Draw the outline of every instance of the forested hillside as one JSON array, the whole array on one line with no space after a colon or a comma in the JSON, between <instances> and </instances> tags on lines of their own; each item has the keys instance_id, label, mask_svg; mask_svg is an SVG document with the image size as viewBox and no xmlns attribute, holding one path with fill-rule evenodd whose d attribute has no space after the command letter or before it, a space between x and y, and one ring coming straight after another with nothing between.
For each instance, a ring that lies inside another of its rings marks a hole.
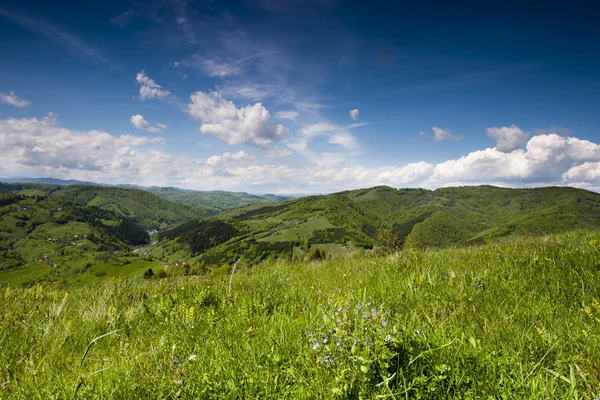
<instances>
[{"instance_id":1,"label":"forested hillside","mask_svg":"<svg viewBox=\"0 0 600 400\"><path fill-rule=\"evenodd\" d=\"M278 204L258 205L222 213L222 224L236 227L237 234L226 241L210 240L199 232L198 225L189 225L190 232L183 225L175 231L162 233L159 251L194 258L197 262L215 265L234 262L241 258L258 261L271 257L312 257L341 256L374 248L395 251L405 247L427 248L481 244L509 236L538 235L580 229L600 229L600 194L579 189L554 187L530 189L508 189L489 186L445 188L432 191L421 189L395 189L388 187L379 187L335 193L330 195L306 197Z\"/></svg>"},{"instance_id":2,"label":"forested hillside","mask_svg":"<svg viewBox=\"0 0 600 400\"><path fill-rule=\"evenodd\" d=\"M243 261L252 265L274 257L292 260L335 258L372 253L378 254L394 252L407 248L435 248L477 245L500 240L514 236L534 236L580 229L600 230L600 194L573 188L508 189L489 186L446 188L433 191L421 189L396 189L384 186L295 199L284 202L255 202L239 208L230 208L215 215L216 209L168 201L144 190L84 185L0 184L0 192L5 192L6 202L38 202L43 210L56 209L73 210L65 217L50 211L38 211L32 219L11 209L3 239L22 248L28 241L36 226L49 224L83 222L116 243L110 247L143 246L136 251L169 264L185 262L190 271L200 272ZM22 257L6 248L5 256L25 265L39 259L31 256ZM160 227L160 232L150 241L145 231L153 231ZM163 190L177 196L188 193L177 189ZM104 247L89 247L89 255ZM220 208L232 205L221 203ZM192 197L201 192L190 192Z\"/></svg>"},{"instance_id":3,"label":"forested hillside","mask_svg":"<svg viewBox=\"0 0 600 400\"><path fill-rule=\"evenodd\" d=\"M4 191L26 195L45 195L59 198L82 205L91 206L117 213L126 217L149 230L185 222L191 219L211 214L210 208L199 205L188 205L171 202L160 198L144 190L91 185L65 185L21 184L15 183L10 185L0 184Z\"/></svg>"},{"instance_id":4,"label":"forested hillside","mask_svg":"<svg viewBox=\"0 0 600 400\"><path fill-rule=\"evenodd\" d=\"M175 202L196 206L206 207L207 210L211 210L214 214L228 209L241 207L257 203L280 202L286 201L291 199L291 197L273 195L269 194L265 195L255 195L242 192L212 191L200 191L186 190L170 187L150 187L148 188L142 188L161 198Z\"/></svg>"},{"instance_id":5,"label":"forested hillside","mask_svg":"<svg viewBox=\"0 0 600 400\"><path fill-rule=\"evenodd\" d=\"M149 237L145 230L133 221L116 213L94 207L83 206L54 197L34 196L29 197L4 193L0 197L0 272L17 271L26 266L29 271L24 271L25 275L31 270L42 269L56 273L63 267L73 267L82 265L91 260L94 254L110 251L112 255L116 250L124 250L131 246L137 246L148 243Z\"/></svg>"}]
</instances>

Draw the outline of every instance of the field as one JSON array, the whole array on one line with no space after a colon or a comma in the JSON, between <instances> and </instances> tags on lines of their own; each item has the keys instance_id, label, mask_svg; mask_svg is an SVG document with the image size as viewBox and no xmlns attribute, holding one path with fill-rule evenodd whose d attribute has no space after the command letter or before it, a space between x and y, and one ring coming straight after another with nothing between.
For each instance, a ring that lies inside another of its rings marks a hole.
<instances>
[{"instance_id":1,"label":"field","mask_svg":"<svg viewBox=\"0 0 600 400\"><path fill-rule=\"evenodd\" d=\"M22 288L4 283L0 290L0 398L85 398L187 398L240 398L487 399L596 399L600 393L600 234L584 232L508 240L476 247L436 250L409 249L386 257L366 257L302 263L275 262L250 268L242 265L203 276L142 279L111 279L77 286L50 284Z\"/></svg>"}]
</instances>

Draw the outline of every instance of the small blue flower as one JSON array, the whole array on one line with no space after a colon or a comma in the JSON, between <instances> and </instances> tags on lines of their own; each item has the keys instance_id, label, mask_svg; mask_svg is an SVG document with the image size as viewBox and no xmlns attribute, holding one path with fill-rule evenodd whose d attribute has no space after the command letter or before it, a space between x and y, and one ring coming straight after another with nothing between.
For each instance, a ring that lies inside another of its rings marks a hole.
<instances>
[{"instance_id":1,"label":"small blue flower","mask_svg":"<svg viewBox=\"0 0 600 400\"><path fill-rule=\"evenodd\" d=\"M323 340L324 345L325 344L328 343L328 339L326 336Z\"/></svg>"},{"instance_id":2,"label":"small blue flower","mask_svg":"<svg viewBox=\"0 0 600 400\"><path fill-rule=\"evenodd\" d=\"M329 355L326 355L322 357L321 362L326 363L332 363L334 362L333 358Z\"/></svg>"},{"instance_id":3,"label":"small blue flower","mask_svg":"<svg viewBox=\"0 0 600 400\"><path fill-rule=\"evenodd\" d=\"M317 350L320 346L319 342L316 342L313 346L312 348L313 350Z\"/></svg>"},{"instance_id":4,"label":"small blue flower","mask_svg":"<svg viewBox=\"0 0 600 400\"><path fill-rule=\"evenodd\" d=\"M381 328L384 328L388 326L386 325L388 325L386 321L383 321L381 324Z\"/></svg>"}]
</instances>

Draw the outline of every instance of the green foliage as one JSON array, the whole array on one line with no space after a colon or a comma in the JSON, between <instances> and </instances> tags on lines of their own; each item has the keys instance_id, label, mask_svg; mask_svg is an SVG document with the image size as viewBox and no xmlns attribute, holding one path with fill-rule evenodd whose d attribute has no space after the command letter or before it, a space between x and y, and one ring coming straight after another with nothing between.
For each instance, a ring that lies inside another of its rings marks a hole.
<instances>
[{"instance_id":1,"label":"green foliage","mask_svg":"<svg viewBox=\"0 0 600 400\"><path fill-rule=\"evenodd\" d=\"M271 195L254 195L242 192L210 191L200 191L186 190L170 187L153 187L145 189L159 197L173 202L180 203L203 208L207 211L203 214L210 215L229 209L242 207L253 204L259 203L282 202L291 199L291 197Z\"/></svg>"},{"instance_id":2,"label":"green foliage","mask_svg":"<svg viewBox=\"0 0 600 400\"><path fill-rule=\"evenodd\" d=\"M489 186L446 188L430 191L422 189L395 189L383 186L318 196L310 196L278 204L262 205L258 203L250 207L226 212L217 218L230 223L237 221L237 233L216 245L204 238L198 239L210 244L201 246L193 252L189 245L198 235L198 223L183 224L165 236L187 247L189 257L202 253L201 263L231 263L250 251L248 259L259 261L269 257L290 258L287 249L297 241L304 254L310 252L310 245L344 244L349 255L357 248L371 249L376 245L380 248L396 251L404 245L421 248L469 245L486 243L508 236L539 235L576 229L598 229L600 225L600 195L583 190L570 188L508 189ZM282 248L258 246L250 241L280 243ZM255 253L256 249L263 249L269 253L264 257ZM247 243L247 248L240 248L240 243Z\"/></svg>"},{"instance_id":3,"label":"green foliage","mask_svg":"<svg viewBox=\"0 0 600 400\"><path fill-rule=\"evenodd\" d=\"M180 398L184 399L295 398L526 399L593 399L600 395L600 292L600 237L598 233L580 232L535 238L526 237L475 247L435 250L408 249L384 258L368 257L305 263L276 262L253 268L226 264L213 275L144 280L140 269L137 281L91 276L88 285L68 286L58 283L21 288L0 285L0 392L2 398Z\"/></svg>"},{"instance_id":4,"label":"green foliage","mask_svg":"<svg viewBox=\"0 0 600 400\"><path fill-rule=\"evenodd\" d=\"M406 240L406 246L425 247L443 247L462 243L470 237L469 232L456 217L448 213L439 211L432 214L422 222L416 224Z\"/></svg>"}]
</instances>

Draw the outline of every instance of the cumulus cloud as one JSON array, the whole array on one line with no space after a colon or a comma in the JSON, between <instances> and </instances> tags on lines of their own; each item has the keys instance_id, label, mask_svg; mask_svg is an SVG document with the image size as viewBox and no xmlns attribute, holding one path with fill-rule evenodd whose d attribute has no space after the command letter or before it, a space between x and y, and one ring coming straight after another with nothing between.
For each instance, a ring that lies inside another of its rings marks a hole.
<instances>
[{"instance_id":1,"label":"cumulus cloud","mask_svg":"<svg viewBox=\"0 0 600 400\"><path fill-rule=\"evenodd\" d=\"M450 160L436 165L431 181L434 186L441 182L489 182L524 183L566 184L573 180L581 180L585 177L593 179L593 172L588 175L588 171L592 171L595 163L600 162L600 146L592 142L572 137L562 137L556 134L534 136L527 143L525 150L518 149L508 153L495 148L490 148L473 152L456 160Z\"/></svg>"},{"instance_id":2,"label":"cumulus cloud","mask_svg":"<svg viewBox=\"0 0 600 400\"><path fill-rule=\"evenodd\" d=\"M514 125L508 127L502 127L498 128L496 127L486 128L486 134L497 141L496 145L496 149L502 152L511 152L523 146L529 136L529 133L523 131L518 127Z\"/></svg>"},{"instance_id":3,"label":"cumulus cloud","mask_svg":"<svg viewBox=\"0 0 600 400\"><path fill-rule=\"evenodd\" d=\"M0 92L0 103L10 105L21 108L30 105L30 102L19 98L16 96L15 92L11 91L8 95L4 94L5 93Z\"/></svg>"},{"instance_id":4,"label":"cumulus cloud","mask_svg":"<svg viewBox=\"0 0 600 400\"><path fill-rule=\"evenodd\" d=\"M135 157L139 148L146 145L161 142L162 138L151 139L129 135L113 136L105 132L94 130L83 132L71 131L60 126L54 114L44 118L16 119L0 120L0 147L4 150L0 165L0 169L5 176L12 171L24 174L28 171L42 171L50 176L59 175L61 171L69 170L74 171L102 171L108 173L116 168L126 168L131 158Z\"/></svg>"},{"instance_id":5,"label":"cumulus cloud","mask_svg":"<svg viewBox=\"0 0 600 400\"><path fill-rule=\"evenodd\" d=\"M168 154L161 150L162 137L153 139L129 135L115 136L99 131L72 131L60 126L55 115L40 119L33 118L0 120L0 146L4 151L0 161L0 176L53 176L59 178L115 183L134 183L142 185L176 186L195 189L220 189L286 193L327 192L380 185L433 188L450 185L487 184L520 186L564 185L600 190L600 145L586 140L552 134L532 136L522 149L504 152L496 148L489 148L469 153L462 157L434 164L423 161L413 163L387 166L367 167L344 161L344 154L319 153L319 157L302 159L287 159L274 165L270 159L261 159L243 151L222 153L202 159L180 154ZM329 134L333 125L317 125L305 128L305 135L288 145L309 146L312 137L337 138ZM211 112L236 120L240 110L227 104L221 109L217 100ZM263 153L270 157L290 155L290 150L272 146Z\"/></svg>"},{"instance_id":6,"label":"cumulus cloud","mask_svg":"<svg viewBox=\"0 0 600 400\"><path fill-rule=\"evenodd\" d=\"M150 126L147 120L144 119L142 115L138 114L130 117L130 122L135 128L149 132L153 133L157 133L163 131L168 127L164 124L160 123L156 123L156 126Z\"/></svg>"},{"instance_id":7,"label":"cumulus cloud","mask_svg":"<svg viewBox=\"0 0 600 400\"><path fill-rule=\"evenodd\" d=\"M349 116L350 114L351 119L356 120L354 121L358 120L359 114L359 109L353 109L349 111Z\"/></svg>"},{"instance_id":8,"label":"cumulus cloud","mask_svg":"<svg viewBox=\"0 0 600 400\"><path fill-rule=\"evenodd\" d=\"M579 182L594 182L598 186L600 186L600 162L587 162L573 167L563 174L563 179L570 181Z\"/></svg>"},{"instance_id":9,"label":"cumulus cloud","mask_svg":"<svg viewBox=\"0 0 600 400\"><path fill-rule=\"evenodd\" d=\"M136 75L136 82L140 88L140 98L143 100L157 98L163 98L168 96L171 94L168 90L164 90L161 85L159 85L153 80L146 75L144 69Z\"/></svg>"},{"instance_id":10,"label":"cumulus cloud","mask_svg":"<svg viewBox=\"0 0 600 400\"><path fill-rule=\"evenodd\" d=\"M444 129L437 127L433 127L432 130L434 133L434 138L436 142L444 141L446 140L459 141L463 139L463 137L461 136L457 136L453 135L449 129Z\"/></svg>"},{"instance_id":11,"label":"cumulus cloud","mask_svg":"<svg viewBox=\"0 0 600 400\"><path fill-rule=\"evenodd\" d=\"M187 107L187 113L201 124L200 131L204 134L209 134L232 145L237 144L245 144L261 148L268 148L273 142L282 139L284 132L283 125L273 123L269 111L260 103L246 106L238 109L234 103L223 98L216 92L205 93L200 91L191 95L191 101Z\"/></svg>"}]
</instances>

